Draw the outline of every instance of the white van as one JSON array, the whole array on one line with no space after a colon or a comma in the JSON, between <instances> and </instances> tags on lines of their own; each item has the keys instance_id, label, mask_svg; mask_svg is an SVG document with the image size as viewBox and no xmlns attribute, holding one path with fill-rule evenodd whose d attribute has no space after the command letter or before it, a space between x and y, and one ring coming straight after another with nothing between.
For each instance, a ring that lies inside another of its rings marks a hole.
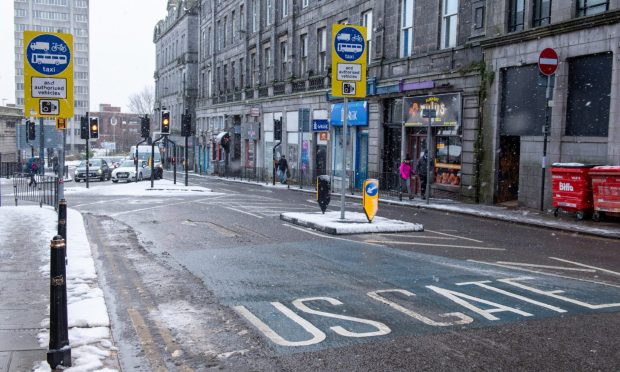
<instances>
[{"instance_id":1,"label":"white van","mask_svg":"<svg viewBox=\"0 0 620 372\"><path fill-rule=\"evenodd\" d=\"M155 146L154 153L154 179L163 179L163 166L161 154L158 146ZM143 161L147 161L150 167L151 161L151 154L152 148L148 145L142 145L138 147L138 160ZM131 146L131 150L127 157L130 159L134 159L136 154L136 146Z\"/></svg>"}]
</instances>

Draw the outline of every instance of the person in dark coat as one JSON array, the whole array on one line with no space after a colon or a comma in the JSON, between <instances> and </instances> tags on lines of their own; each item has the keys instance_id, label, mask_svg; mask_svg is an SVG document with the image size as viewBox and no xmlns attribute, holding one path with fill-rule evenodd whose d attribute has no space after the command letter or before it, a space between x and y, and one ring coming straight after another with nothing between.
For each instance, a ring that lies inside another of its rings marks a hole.
<instances>
[{"instance_id":1,"label":"person in dark coat","mask_svg":"<svg viewBox=\"0 0 620 372\"><path fill-rule=\"evenodd\" d=\"M281 158L278 163L278 174L281 184L286 184L287 182L287 178L288 164L284 154L283 156L282 154Z\"/></svg>"},{"instance_id":2,"label":"person in dark coat","mask_svg":"<svg viewBox=\"0 0 620 372\"><path fill-rule=\"evenodd\" d=\"M421 155L416 166L416 172L420 180L421 196L423 199L426 198L426 189L428 177L427 168L429 161L428 156L425 150Z\"/></svg>"}]
</instances>

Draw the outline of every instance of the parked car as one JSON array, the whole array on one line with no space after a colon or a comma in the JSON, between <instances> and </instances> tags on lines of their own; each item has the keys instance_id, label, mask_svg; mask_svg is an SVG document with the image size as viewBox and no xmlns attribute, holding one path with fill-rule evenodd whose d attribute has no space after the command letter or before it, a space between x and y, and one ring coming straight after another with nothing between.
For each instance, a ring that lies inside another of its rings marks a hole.
<instances>
[{"instance_id":1,"label":"parked car","mask_svg":"<svg viewBox=\"0 0 620 372\"><path fill-rule=\"evenodd\" d=\"M146 161L141 161L138 167L138 173L136 178L136 166L134 160L125 160L120 166L112 171L112 182L115 183L122 181L128 182L135 181L140 181L146 178L151 178L151 169L148 165Z\"/></svg>"},{"instance_id":2,"label":"parked car","mask_svg":"<svg viewBox=\"0 0 620 372\"><path fill-rule=\"evenodd\" d=\"M100 158L89 159L89 169L88 178L93 180L97 180L103 181L111 179L111 170L106 161ZM74 179L76 182L85 181L86 179L86 161L82 161L75 170L74 175Z\"/></svg>"}]
</instances>

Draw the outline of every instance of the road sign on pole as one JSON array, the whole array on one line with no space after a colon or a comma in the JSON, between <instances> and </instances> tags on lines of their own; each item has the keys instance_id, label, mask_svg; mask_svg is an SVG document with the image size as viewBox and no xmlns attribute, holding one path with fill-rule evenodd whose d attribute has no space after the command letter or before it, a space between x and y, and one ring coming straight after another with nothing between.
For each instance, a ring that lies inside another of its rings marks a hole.
<instances>
[{"instance_id":1,"label":"road sign on pole","mask_svg":"<svg viewBox=\"0 0 620 372\"><path fill-rule=\"evenodd\" d=\"M24 51L24 111L40 118L52 118L57 117L70 118L74 116L73 82L73 57L72 53L73 39L71 34L55 33L47 33L31 31L24 31L23 37Z\"/></svg>"},{"instance_id":2,"label":"road sign on pole","mask_svg":"<svg viewBox=\"0 0 620 372\"><path fill-rule=\"evenodd\" d=\"M366 97L366 70L367 66L366 27L338 24L333 24L332 29L332 72L332 96L337 97L358 98L362 98Z\"/></svg>"},{"instance_id":3,"label":"road sign on pole","mask_svg":"<svg viewBox=\"0 0 620 372\"><path fill-rule=\"evenodd\" d=\"M555 50L551 48L546 48L539 54L538 67L540 72L545 75L549 76L555 74L557 69L558 61L558 56Z\"/></svg>"}]
</instances>

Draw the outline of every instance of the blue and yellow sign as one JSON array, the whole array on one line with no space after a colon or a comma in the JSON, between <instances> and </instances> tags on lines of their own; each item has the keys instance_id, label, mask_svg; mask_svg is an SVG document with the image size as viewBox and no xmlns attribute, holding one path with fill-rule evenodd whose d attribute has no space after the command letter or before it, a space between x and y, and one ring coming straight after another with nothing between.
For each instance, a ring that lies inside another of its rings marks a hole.
<instances>
[{"instance_id":1,"label":"blue and yellow sign","mask_svg":"<svg viewBox=\"0 0 620 372\"><path fill-rule=\"evenodd\" d=\"M31 31L24 31L23 37L24 43L24 116L45 117L54 117L71 118L74 114L73 81L73 57L72 53L73 39L71 34L53 33L46 33Z\"/></svg>"},{"instance_id":2,"label":"blue and yellow sign","mask_svg":"<svg viewBox=\"0 0 620 372\"><path fill-rule=\"evenodd\" d=\"M363 206L364 211L370 223L378 211L379 189L379 181L376 179L366 179L363 184L363 196L362 200Z\"/></svg>"},{"instance_id":3,"label":"blue and yellow sign","mask_svg":"<svg viewBox=\"0 0 620 372\"><path fill-rule=\"evenodd\" d=\"M332 29L332 96L337 97L360 98L366 97L366 77L367 59L366 36L366 27L338 24L333 24Z\"/></svg>"}]
</instances>

